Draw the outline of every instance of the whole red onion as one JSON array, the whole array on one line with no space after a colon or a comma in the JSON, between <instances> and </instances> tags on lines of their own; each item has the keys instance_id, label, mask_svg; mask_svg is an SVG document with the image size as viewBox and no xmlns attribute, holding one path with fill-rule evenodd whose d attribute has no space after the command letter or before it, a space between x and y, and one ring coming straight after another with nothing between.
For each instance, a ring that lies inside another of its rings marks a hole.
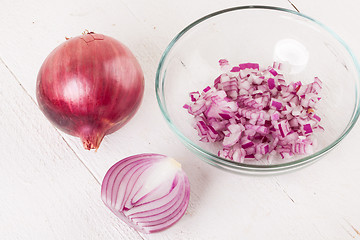
<instances>
[{"instance_id":1,"label":"whole red onion","mask_svg":"<svg viewBox=\"0 0 360 240\"><path fill-rule=\"evenodd\" d=\"M134 56L128 48L118 41L105 35L97 34L91 32L68 40L53 50L45 60L38 74L36 94L40 109L51 122L59 129L71 135L80 137L86 150L97 149L105 135L115 132L127 122L135 113L140 105L144 90L144 80L143 73L139 64Z\"/></svg>"}]
</instances>

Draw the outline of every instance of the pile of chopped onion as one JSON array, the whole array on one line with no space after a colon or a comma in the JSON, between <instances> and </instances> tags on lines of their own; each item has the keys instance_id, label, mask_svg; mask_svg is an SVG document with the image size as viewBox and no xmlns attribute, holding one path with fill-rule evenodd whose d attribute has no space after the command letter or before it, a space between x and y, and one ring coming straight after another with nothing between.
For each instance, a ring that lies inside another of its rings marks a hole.
<instances>
[{"instance_id":1,"label":"pile of chopped onion","mask_svg":"<svg viewBox=\"0 0 360 240\"><path fill-rule=\"evenodd\" d=\"M190 93L191 102L183 106L195 119L194 127L197 131L201 142L222 142L223 149L218 152L218 156L238 162L254 159L266 159L270 162L275 157L287 158L296 155L312 154L315 143L313 136L314 131L324 130L318 123L322 120L316 113L316 107L321 98L319 95L322 88L322 81L315 76L313 83L303 85L301 81L287 83L281 71L284 67L283 63L274 62L272 67L261 69L257 63L245 63L231 68L229 62L223 58L219 62L223 74L215 79L213 87L208 86L201 92L197 91Z\"/></svg>"}]
</instances>

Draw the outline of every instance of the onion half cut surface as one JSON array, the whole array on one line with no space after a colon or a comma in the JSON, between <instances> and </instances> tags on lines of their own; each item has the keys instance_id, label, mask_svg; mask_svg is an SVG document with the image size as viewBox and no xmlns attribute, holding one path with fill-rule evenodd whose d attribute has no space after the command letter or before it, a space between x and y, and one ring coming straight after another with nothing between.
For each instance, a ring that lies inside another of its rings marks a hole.
<instances>
[{"instance_id":1,"label":"onion half cut surface","mask_svg":"<svg viewBox=\"0 0 360 240\"><path fill-rule=\"evenodd\" d=\"M182 169L180 164L175 160L164 155L148 153L128 157L118 162L109 169L104 178L101 191L102 199L106 206L118 217L123 221L138 231L144 233L151 233L164 230L179 221L186 211L189 202L190 194L190 186L188 178L186 174Z\"/></svg>"}]
</instances>

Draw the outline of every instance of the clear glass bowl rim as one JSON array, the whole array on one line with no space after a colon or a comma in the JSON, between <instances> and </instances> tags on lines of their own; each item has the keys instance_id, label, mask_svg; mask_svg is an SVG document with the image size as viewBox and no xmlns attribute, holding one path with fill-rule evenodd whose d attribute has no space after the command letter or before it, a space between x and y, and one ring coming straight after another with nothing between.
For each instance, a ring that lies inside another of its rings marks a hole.
<instances>
[{"instance_id":1,"label":"clear glass bowl rim","mask_svg":"<svg viewBox=\"0 0 360 240\"><path fill-rule=\"evenodd\" d=\"M360 111L360 100L359 96L360 76L360 66L355 56L348 46L338 35L325 25L318 21L310 17L299 12L288 9L278 7L258 5L250 5L246 6L242 6L229 8L214 12L203 17L195 21L186 27L174 37L165 50L158 65L155 81L155 89L157 101L162 113L171 129L178 135L185 145L186 145L202 159L210 164L223 169L238 172L276 172L288 170L296 168L315 161L327 153L340 143L343 138L351 131L359 117ZM358 77L355 83L355 105L351 119L342 133L338 138L326 147L315 153L297 160L280 164L266 165L255 165L235 162L218 156L203 149L194 143L180 132L172 122L167 111L164 94L164 82L160 77L166 60L172 48L182 36L194 27L212 17L230 12L250 9L257 9L283 12L299 16L312 22L319 26L333 36L346 50L350 56L355 66ZM162 97L164 101L161 100Z\"/></svg>"}]
</instances>

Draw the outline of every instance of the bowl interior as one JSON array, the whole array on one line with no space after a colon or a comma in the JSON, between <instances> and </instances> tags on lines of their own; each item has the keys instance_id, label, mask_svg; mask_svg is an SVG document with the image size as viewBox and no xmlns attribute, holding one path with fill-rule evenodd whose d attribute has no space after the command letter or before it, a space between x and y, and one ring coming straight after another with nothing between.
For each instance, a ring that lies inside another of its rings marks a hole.
<instances>
[{"instance_id":1,"label":"bowl interior","mask_svg":"<svg viewBox=\"0 0 360 240\"><path fill-rule=\"evenodd\" d=\"M291 66L285 74L285 81L301 81L305 83L311 83L315 77L319 77L323 82L322 99L319 104L317 114L322 118L321 125L325 128L324 132L316 133L317 144L314 154L306 159L313 158L335 146L351 127L357 118L356 113L359 107L358 100L359 80L358 67L356 61L342 41L325 27L309 18L303 16L289 10L259 7L244 7L219 12L195 22L178 35L169 46L163 57L158 70L158 97L165 116L176 133L191 147L206 157L217 155L220 145L200 142L196 131L193 127L193 118L182 106L189 101L189 92L200 91L209 85L213 85L214 79L222 73L217 61L224 58L228 60L232 66L248 62L255 62L264 67L272 65L273 61L286 62ZM281 164L298 160L305 156L298 156L287 160L279 158L272 161L272 165ZM252 165L263 165L268 163L252 160L245 163Z\"/></svg>"}]
</instances>

